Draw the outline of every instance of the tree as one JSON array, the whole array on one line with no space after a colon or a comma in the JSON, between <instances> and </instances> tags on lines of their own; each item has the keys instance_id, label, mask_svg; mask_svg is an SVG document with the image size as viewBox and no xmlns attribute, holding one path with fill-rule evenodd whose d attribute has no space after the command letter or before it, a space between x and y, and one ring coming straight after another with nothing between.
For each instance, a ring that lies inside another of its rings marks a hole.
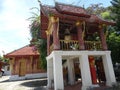
<instances>
[{"instance_id":1,"label":"tree","mask_svg":"<svg viewBox=\"0 0 120 90\"><path fill-rule=\"evenodd\" d=\"M111 56L114 64L115 63L117 62L120 63L120 35L117 35L115 31L111 31L109 34L109 35L107 39L108 49L112 50L111 51Z\"/></svg>"},{"instance_id":2,"label":"tree","mask_svg":"<svg viewBox=\"0 0 120 90\"><path fill-rule=\"evenodd\" d=\"M47 51L47 47L46 44L47 46L46 41L47 40L40 38L40 15L36 13L32 12L33 16L28 19L31 20L30 29L30 33L32 38L31 43L31 45L34 45L36 47L40 54L40 62L41 62L40 66L44 69L48 68L47 67L46 62ZM30 10L37 9L39 12L39 9L35 7Z\"/></svg>"},{"instance_id":3,"label":"tree","mask_svg":"<svg viewBox=\"0 0 120 90\"><path fill-rule=\"evenodd\" d=\"M86 7L86 11L90 14L94 14L99 15L104 12L106 11L106 7L105 9L102 5L102 3L98 3L100 4L91 4L87 9Z\"/></svg>"},{"instance_id":4,"label":"tree","mask_svg":"<svg viewBox=\"0 0 120 90\"><path fill-rule=\"evenodd\" d=\"M112 12L115 14L111 16L114 16L112 17L116 22L116 26L115 30L118 32L120 32L120 0L112 0L111 2L113 7L112 8Z\"/></svg>"},{"instance_id":5,"label":"tree","mask_svg":"<svg viewBox=\"0 0 120 90\"><path fill-rule=\"evenodd\" d=\"M8 63L9 59L6 58L2 56L0 56L0 61L7 63Z\"/></svg>"},{"instance_id":6,"label":"tree","mask_svg":"<svg viewBox=\"0 0 120 90\"><path fill-rule=\"evenodd\" d=\"M40 24L40 15L38 14L39 10L38 8L34 7L35 8L31 8L31 10L36 9L38 12L37 13L31 12L32 15L33 16L27 19L31 21L30 28L30 33L33 40L37 40L40 36L39 37Z\"/></svg>"}]
</instances>

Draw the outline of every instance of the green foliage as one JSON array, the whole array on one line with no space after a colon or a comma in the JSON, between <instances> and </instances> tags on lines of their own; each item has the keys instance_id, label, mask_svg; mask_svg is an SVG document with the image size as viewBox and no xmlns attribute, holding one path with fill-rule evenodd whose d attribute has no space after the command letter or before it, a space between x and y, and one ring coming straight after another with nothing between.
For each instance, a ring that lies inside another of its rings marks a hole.
<instances>
[{"instance_id":1,"label":"green foliage","mask_svg":"<svg viewBox=\"0 0 120 90\"><path fill-rule=\"evenodd\" d=\"M113 28L109 34L109 36L107 40L108 46L108 47L111 51L111 53L112 59L114 63L119 62L120 64L120 0L113 0L111 1L112 5L109 9L111 10L111 14L110 12L111 16L111 19L115 21L116 23L115 27Z\"/></svg>"},{"instance_id":2,"label":"green foliage","mask_svg":"<svg viewBox=\"0 0 120 90\"><path fill-rule=\"evenodd\" d=\"M109 32L109 37L107 39L108 49L112 50L111 51L111 54L113 62L114 63L119 62L120 64L120 35L116 35L118 34L115 32L111 32L110 34Z\"/></svg>"},{"instance_id":3,"label":"green foliage","mask_svg":"<svg viewBox=\"0 0 120 90\"><path fill-rule=\"evenodd\" d=\"M104 11L106 12L101 13L102 18L107 19L105 20L110 20L111 19L110 14L110 12L108 11Z\"/></svg>"},{"instance_id":4,"label":"green foliage","mask_svg":"<svg viewBox=\"0 0 120 90\"><path fill-rule=\"evenodd\" d=\"M46 69L46 60L47 52L47 48L46 44L47 46L46 41L47 40L40 38L40 15L39 15L36 13L31 13L34 15L28 19L31 20L30 29L30 33L32 38L31 43L32 45L36 45L35 46L39 52L40 54L40 59L41 65L40 63L41 66L39 67L43 67L41 68ZM33 8L32 9L33 11Z\"/></svg>"},{"instance_id":5,"label":"green foliage","mask_svg":"<svg viewBox=\"0 0 120 90\"><path fill-rule=\"evenodd\" d=\"M89 14L93 14L100 15L101 13L106 11L106 8L102 6L102 3L98 3L100 4L92 4L87 8L86 9Z\"/></svg>"},{"instance_id":6,"label":"green foliage","mask_svg":"<svg viewBox=\"0 0 120 90\"><path fill-rule=\"evenodd\" d=\"M31 24L30 29L30 31L31 37L35 40L39 38L40 36L39 29L40 31L40 24L35 21Z\"/></svg>"},{"instance_id":7,"label":"green foliage","mask_svg":"<svg viewBox=\"0 0 120 90\"><path fill-rule=\"evenodd\" d=\"M5 58L1 56L0 55L0 60L7 63L9 62L9 59Z\"/></svg>"},{"instance_id":8,"label":"green foliage","mask_svg":"<svg viewBox=\"0 0 120 90\"><path fill-rule=\"evenodd\" d=\"M113 0L111 1L113 8L112 6L112 11L114 14L112 18L116 21L116 26L115 30L118 31L120 31L120 0Z\"/></svg>"},{"instance_id":9,"label":"green foliage","mask_svg":"<svg viewBox=\"0 0 120 90\"><path fill-rule=\"evenodd\" d=\"M40 54L39 61L40 59L40 68L42 68L46 70L47 68L46 55L47 57L47 43L45 39L37 38L37 39L32 41L31 44L32 45L34 45L37 49Z\"/></svg>"},{"instance_id":10,"label":"green foliage","mask_svg":"<svg viewBox=\"0 0 120 90\"><path fill-rule=\"evenodd\" d=\"M41 66L45 69L47 69L47 63L46 65L47 61L46 63L47 50L47 43L45 39L40 39L40 54L42 62L41 61Z\"/></svg>"},{"instance_id":11,"label":"green foliage","mask_svg":"<svg viewBox=\"0 0 120 90\"><path fill-rule=\"evenodd\" d=\"M30 28L30 32L32 39L36 40L37 39L40 37L40 32L39 34L40 26L40 15L36 13L32 12L31 11L32 17L31 17L27 19L31 21ZM31 8L31 10L36 9L38 12L39 10L39 9L35 7L33 8Z\"/></svg>"}]
</instances>

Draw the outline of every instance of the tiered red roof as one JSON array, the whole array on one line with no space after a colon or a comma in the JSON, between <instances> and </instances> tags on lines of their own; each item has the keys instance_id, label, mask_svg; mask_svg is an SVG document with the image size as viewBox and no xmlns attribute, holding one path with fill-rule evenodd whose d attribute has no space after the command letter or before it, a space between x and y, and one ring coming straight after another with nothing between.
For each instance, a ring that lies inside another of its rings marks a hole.
<instances>
[{"instance_id":1,"label":"tiered red roof","mask_svg":"<svg viewBox=\"0 0 120 90\"><path fill-rule=\"evenodd\" d=\"M40 29L41 35L39 35L43 38L46 38L46 34L45 31L47 30L49 21L49 16L52 15L60 18L60 20L66 20L64 19L74 21L76 21L74 22L79 21L84 21L91 24L103 24L112 25L116 24L113 22L109 22L111 21L104 20L98 16L96 15L92 15L88 14L84 8L76 6L63 4L59 3L55 3L55 6L54 7L50 6L45 6L41 5L41 31Z\"/></svg>"}]
</instances>

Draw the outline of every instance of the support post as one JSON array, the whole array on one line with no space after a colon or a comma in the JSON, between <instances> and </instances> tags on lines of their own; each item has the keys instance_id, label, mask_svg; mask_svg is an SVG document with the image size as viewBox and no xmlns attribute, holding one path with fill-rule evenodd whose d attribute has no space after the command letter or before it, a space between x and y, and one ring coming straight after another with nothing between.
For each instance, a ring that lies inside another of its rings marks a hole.
<instances>
[{"instance_id":1,"label":"support post","mask_svg":"<svg viewBox=\"0 0 120 90\"><path fill-rule=\"evenodd\" d=\"M82 31L82 27L80 22L78 22L76 23L77 27L77 32L78 36L79 48L80 50L84 50L85 49L83 36L84 33Z\"/></svg>"},{"instance_id":2,"label":"support post","mask_svg":"<svg viewBox=\"0 0 120 90\"><path fill-rule=\"evenodd\" d=\"M53 25L53 46L54 50L59 50L60 48L59 35L59 18L55 17L51 17L51 18Z\"/></svg>"},{"instance_id":3,"label":"support post","mask_svg":"<svg viewBox=\"0 0 120 90\"><path fill-rule=\"evenodd\" d=\"M108 48L107 47L106 40L103 29L102 25L99 25L99 33L101 41L102 47L103 50L107 50Z\"/></svg>"},{"instance_id":4,"label":"support post","mask_svg":"<svg viewBox=\"0 0 120 90\"><path fill-rule=\"evenodd\" d=\"M89 62L91 74L92 82L93 84L97 84L97 78L95 66L95 61L94 56L89 56Z\"/></svg>"},{"instance_id":5,"label":"support post","mask_svg":"<svg viewBox=\"0 0 120 90\"><path fill-rule=\"evenodd\" d=\"M102 56L104 69L106 78L106 81L107 79L106 83L108 86L112 86L113 83L116 83L115 75L114 72L111 58L110 54L110 50L107 54Z\"/></svg>"},{"instance_id":6,"label":"support post","mask_svg":"<svg viewBox=\"0 0 120 90\"><path fill-rule=\"evenodd\" d=\"M64 90L63 77L62 63L62 59L61 55L57 54L59 53L54 53L53 58L54 72L54 89L57 90Z\"/></svg>"},{"instance_id":7,"label":"support post","mask_svg":"<svg viewBox=\"0 0 120 90\"><path fill-rule=\"evenodd\" d=\"M53 75L53 61L54 60L51 59L47 60L47 73L48 81L47 79L48 83L47 86L48 88L52 88Z\"/></svg>"},{"instance_id":8,"label":"support post","mask_svg":"<svg viewBox=\"0 0 120 90\"><path fill-rule=\"evenodd\" d=\"M50 35L48 33L47 38L47 55L51 54L50 53Z\"/></svg>"},{"instance_id":9,"label":"support post","mask_svg":"<svg viewBox=\"0 0 120 90\"><path fill-rule=\"evenodd\" d=\"M74 68L73 60L69 59L67 59L68 72L68 82L71 86L72 85L76 82L75 81Z\"/></svg>"},{"instance_id":10,"label":"support post","mask_svg":"<svg viewBox=\"0 0 120 90\"><path fill-rule=\"evenodd\" d=\"M82 90L87 90L88 87L93 85L92 84L92 83L90 71L88 57L89 56L85 54L81 54L83 55L79 56L79 59L81 71L82 83Z\"/></svg>"}]
</instances>

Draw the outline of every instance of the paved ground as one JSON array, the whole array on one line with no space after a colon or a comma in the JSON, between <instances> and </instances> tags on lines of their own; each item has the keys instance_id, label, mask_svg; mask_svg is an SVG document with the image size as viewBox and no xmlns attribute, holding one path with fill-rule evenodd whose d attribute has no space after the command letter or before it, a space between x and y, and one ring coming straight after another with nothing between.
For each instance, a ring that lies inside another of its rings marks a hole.
<instances>
[{"instance_id":1,"label":"paved ground","mask_svg":"<svg viewBox=\"0 0 120 90\"><path fill-rule=\"evenodd\" d=\"M47 89L46 84L47 86L47 79L46 78L40 79L35 79L27 80L15 81L11 81L7 80L9 79L9 76L2 76L4 77L0 78L0 90L50 90L52 89ZM78 83L72 86L68 85L67 85L64 90L81 90L81 85L82 84ZM100 86L102 87L91 89L88 90L120 90L120 88L118 89L112 89L103 85Z\"/></svg>"},{"instance_id":2,"label":"paved ground","mask_svg":"<svg viewBox=\"0 0 120 90\"><path fill-rule=\"evenodd\" d=\"M8 80L9 76L2 76L4 77L0 78L0 90L49 90L46 88L47 82L46 78L42 79L36 79L28 80L14 81L10 81Z\"/></svg>"}]
</instances>

